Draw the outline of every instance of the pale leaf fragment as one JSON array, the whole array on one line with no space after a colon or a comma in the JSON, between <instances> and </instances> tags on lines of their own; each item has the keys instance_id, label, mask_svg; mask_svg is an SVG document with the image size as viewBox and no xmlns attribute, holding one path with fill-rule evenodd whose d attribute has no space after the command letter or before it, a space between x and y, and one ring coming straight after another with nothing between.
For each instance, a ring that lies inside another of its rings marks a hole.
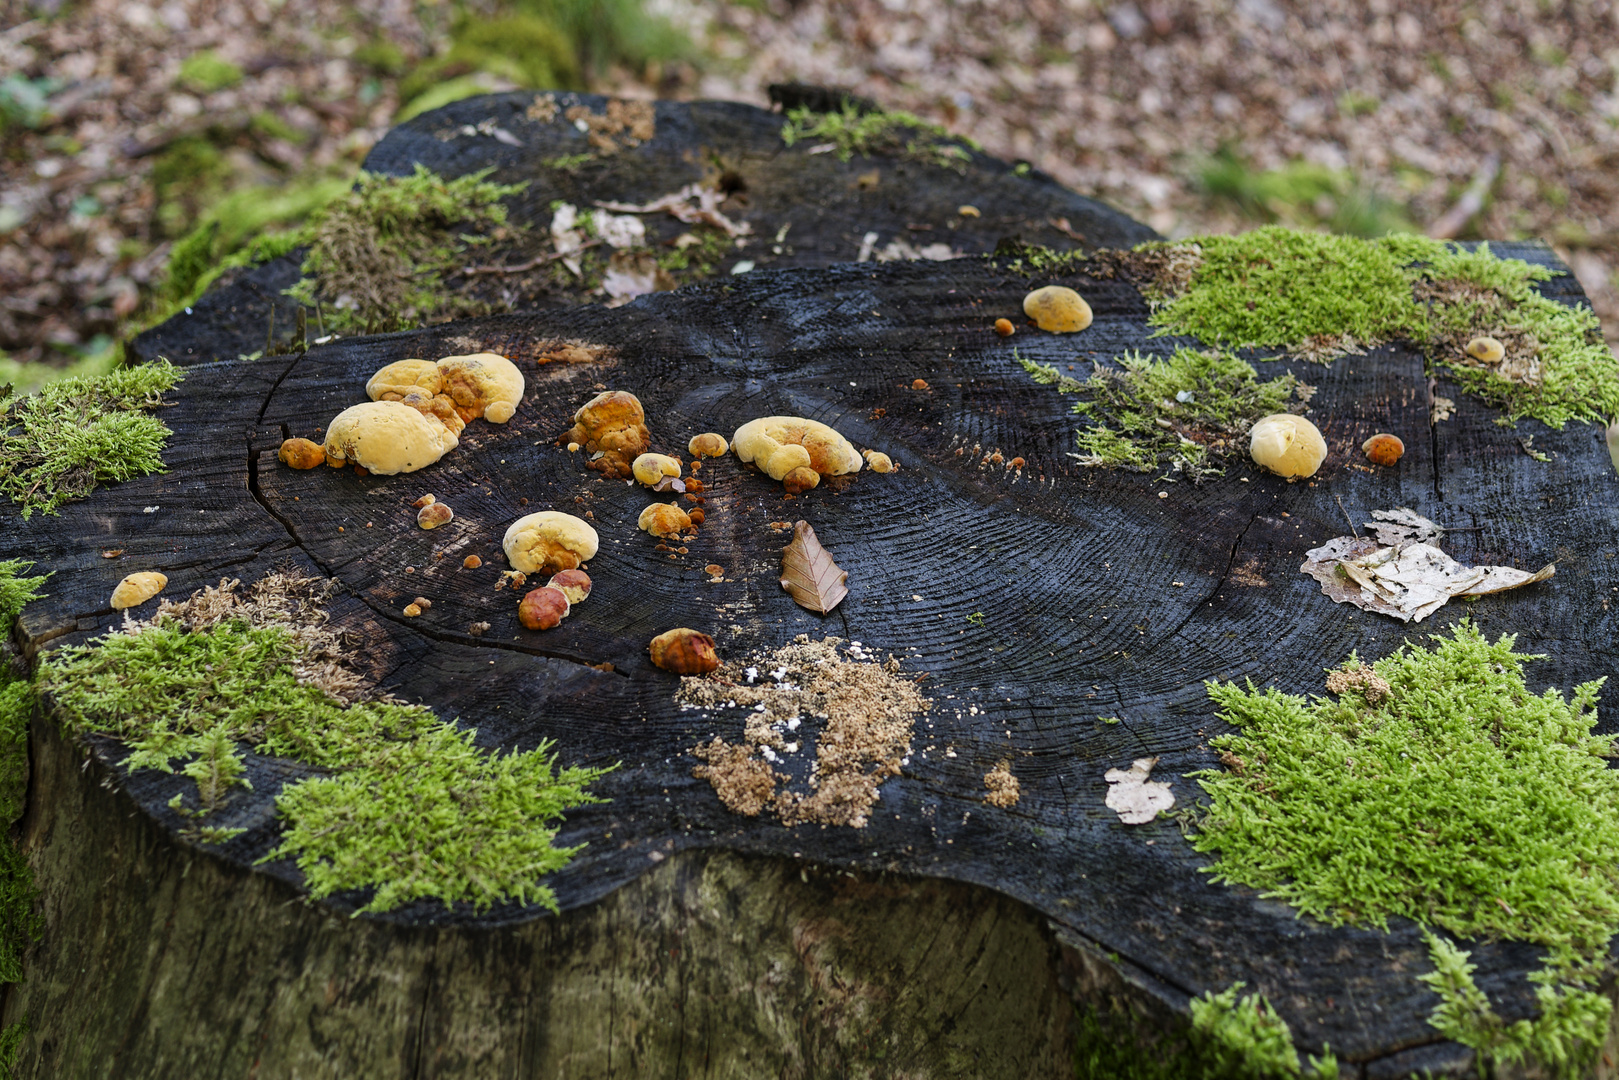
<instances>
[{"instance_id":1,"label":"pale leaf fragment","mask_svg":"<svg viewBox=\"0 0 1619 1080\"><path fill-rule=\"evenodd\" d=\"M1148 776L1159 758L1149 757L1135 760L1129 770L1109 769L1104 776L1110 786L1105 801L1107 806L1116 812L1123 824L1140 824L1150 822L1160 813L1174 807L1175 799L1168 783L1148 781Z\"/></svg>"},{"instance_id":2,"label":"pale leaf fragment","mask_svg":"<svg viewBox=\"0 0 1619 1080\"><path fill-rule=\"evenodd\" d=\"M1407 543L1437 544L1443 537L1443 528L1408 508L1402 507L1394 510L1374 511L1372 515L1375 520L1366 524L1382 545L1397 546Z\"/></svg>"},{"instance_id":3,"label":"pale leaf fragment","mask_svg":"<svg viewBox=\"0 0 1619 1080\"><path fill-rule=\"evenodd\" d=\"M1619 471L1619 417L1616 417L1607 429L1606 434L1606 441L1612 462L1616 471Z\"/></svg>"},{"instance_id":4,"label":"pale leaf fragment","mask_svg":"<svg viewBox=\"0 0 1619 1080\"><path fill-rule=\"evenodd\" d=\"M1454 597L1486 595L1542 581L1556 573L1552 564L1533 574L1505 566L1467 567L1435 547L1444 532L1438 525L1404 507L1391 511L1374 512L1375 521L1366 524L1376 537L1339 537L1308 551L1301 571L1318 580L1328 598L1409 622L1420 622Z\"/></svg>"},{"instance_id":5,"label":"pale leaf fragment","mask_svg":"<svg viewBox=\"0 0 1619 1080\"><path fill-rule=\"evenodd\" d=\"M826 614L833 610L849 592L846 586L847 573L837 566L829 553L819 542L812 527L805 520L795 522L793 540L783 551L781 584L796 603L810 611Z\"/></svg>"}]
</instances>

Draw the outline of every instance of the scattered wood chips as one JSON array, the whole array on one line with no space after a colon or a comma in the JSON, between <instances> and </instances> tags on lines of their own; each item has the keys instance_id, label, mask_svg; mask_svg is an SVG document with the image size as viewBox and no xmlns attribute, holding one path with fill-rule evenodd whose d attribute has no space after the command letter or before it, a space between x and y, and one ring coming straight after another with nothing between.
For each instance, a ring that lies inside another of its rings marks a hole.
<instances>
[{"instance_id":1,"label":"scattered wood chips","mask_svg":"<svg viewBox=\"0 0 1619 1080\"><path fill-rule=\"evenodd\" d=\"M690 751L703 762L692 774L708 780L729 810L754 817L768 808L787 826L807 822L863 828L885 778L897 775L909 754L915 718L931 705L910 679L900 677L898 659L880 662L855 641L840 653L841 638L829 637L817 642L801 634L790 644L743 661L731 661L709 675L683 678L675 699L684 706L717 712L734 708L743 710L741 741L715 737ZM794 777L796 756L813 750L813 762L803 780Z\"/></svg>"}]
</instances>

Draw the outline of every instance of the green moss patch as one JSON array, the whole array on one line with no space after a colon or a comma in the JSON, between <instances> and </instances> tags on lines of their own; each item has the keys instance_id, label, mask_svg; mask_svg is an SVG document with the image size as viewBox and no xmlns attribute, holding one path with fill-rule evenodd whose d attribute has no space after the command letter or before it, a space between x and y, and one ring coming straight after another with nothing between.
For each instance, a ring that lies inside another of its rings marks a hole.
<instances>
[{"instance_id":1,"label":"green moss patch","mask_svg":"<svg viewBox=\"0 0 1619 1080\"><path fill-rule=\"evenodd\" d=\"M1492 642L1467 621L1427 649L1409 644L1367 668L1354 656L1327 683L1336 697L1305 697L1211 682L1208 693L1237 732L1212 740L1227 770L1196 774L1213 801L1191 843L1218 858L1208 870L1215 879L1254 887L1330 924L1353 922L1383 927L1396 915L1460 936L1514 939L1548 949L1548 970L1537 977L1557 1011L1587 1018L1594 976L1619 925L1619 773L1608 767L1615 737L1592 735L1601 680L1535 696L1524 683L1523 664L1534 657L1515 652L1511 635ZM1604 1024L1580 1029L1577 1041L1595 1047L1606 1033Z\"/></svg>"},{"instance_id":2,"label":"green moss patch","mask_svg":"<svg viewBox=\"0 0 1619 1080\"><path fill-rule=\"evenodd\" d=\"M1397 234L1371 240L1268 227L1237 236L1207 236L1173 244L1144 244L1136 253L1153 258L1142 281L1142 293L1156 306L1149 321L1163 332L1189 335L1225 348L1274 347L1322 361L1393 339L1410 340L1472 392L1513 419L1532 417L1558 429L1570 420L1593 421L1619 410L1619 362L1603 341L1595 314L1541 296L1533 287L1554 274L1519 260L1496 258L1483 243L1475 250L1418 236ZM1485 368L1466 356L1463 346L1480 334L1499 338L1508 349L1505 361Z\"/></svg>"},{"instance_id":3,"label":"green moss patch","mask_svg":"<svg viewBox=\"0 0 1619 1080\"><path fill-rule=\"evenodd\" d=\"M970 157L969 149L977 149L977 145L962 137L953 135L941 126L904 112L868 112L847 101L840 111L821 113L804 108L792 110L782 130L782 140L788 147L805 140L817 140L832 145L841 161L849 161L856 153L864 157L876 153L898 153L914 160L964 171L965 163Z\"/></svg>"},{"instance_id":4,"label":"green moss patch","mask_svg":"<svg viewBox=\"0 0 1619 1080\"><path fill-rule=\"evenodd\" d=\"M29 945L43 933L43 921L36 911L37 890L27 860L9 837L0 832L0 983L19 983L23 976L23 956ZM6 829L23 815L28 777L27 728L37 700L32 683L18 676L6 658L0 655L0 826ZM0 638L8 637L17 614L41 595L46 575L28 576L33 563L20 559L0 561ZM27 1026L13 1023L0 1033L0 1076L15 1056L17 1043Z\"/></svg>"},{"instance_id":5,"label":"green moss patch","mask_svg":"<svg viewBox=\"0 0 1619 1080\"><path fill-rule=\"evenodd\" d=\"M1481 1074L1491 1066L1514 1065L1529 1059L1544 1064L1555 1076L1585 1076L1597 1057L1613 1008L1605 995L1595 990L1559 984L1551 971L1538 972L1529 978L1537 983L1536 996L1541 1015L1507 1023L1496 1013L1474 979L1470 953L1429 931L1427 941L1434 971L1418 977L1442 999L1428 1020L1442 1035L1477 1051ZM1586 981L1595 986L1601 971L1590 967L1582 973Z\"/></svg>"},{"instance_id":6,"label":"green moss patch","mask_svg":"<svg viewBox=\"0 0 1619 1080\"><path fill-rule=\"evenodd\" d=\"M1305 1076L1317 1080L1337 1080L1340 1070L1333 1054L1324 1046L1321 1058L1310 1056L1307 1067L1301 1065L1288 1025L1260 993L1241 994L1244 984L1239 982L1219 993L1209 992L1190 1002L1191 1022L1180 1035L1158 1037L1152 1045L1139 1045L1140 1023L1121 1008L1078 1012L1075 1036L1074 1074L1077 1080L1289 1080Z\"/></svg>"},{"instance_id":7,"label":"green moss patch","mask_svg":"<svg viewBox=\"0 0 1619 1080\"><path fill-rule=\"evenodd\" d=\"M555 907L555 896L539 879L565 865L579 849L553 845L563 811L596 800L585 788L607 770L575 767L559 769L549 743L521 753L490 753L474 745L474 732L443 722L430 709L376 696L344 666L338 640L322 627L321 593L306 579L272 574L239 597L232 582L178 605L164 603L152 621L52 655L39 671L39 684L65 728L114 736L130 747L127 768L173 771L175 760L188 759L182 771L197 782L195 802L183 797L174 807L200 819L220 808L243 781L242 748L316 765L329 774L286 786L275 801L286 826L280 844L264 858L294 858L314 898L372 886L376 892L360 911L385 911L419 898L487 906L504 899ZM198 839L228 839L231 830L192 833Z\"/></svg>"},{"instance_id":8,"label":"green moss patch","mask_svg":"<svg viewBox=\"0 0 1619 1080\"><path fill-rule=\"evenodd\" d=\"M1252 365L1228 354L1182 349L1163 359L1130 352L1116 359L1117 369L1097 365L1089 379L1080 380L1061 374L1056 367L1016 357L1035 381L1079 397L1072 410L1091 421L1077 433L1078 452L1073 455L1081 464L1149 471L1160 468L1196 481L1221 473L1221 462L1244 449L1243 438L1255 420L1282 411L1300 386L1291 375L1261 381Z\"/></svg>"},{"instance_id":9,"label":"green moss patch","mask_svg":"<svg viewBox=\"0 0 1619 1080\"><path fill-rule=\"evenodd\" d=\"M148 411L164 404L162 394L182 379L180 370L162 358L148 365L115 370L103 376L66 378L10 405L5 433L0 436L0 490L18 504L25 519L37 510L55 514L63 502L88 495L99 483L118 482L164 470L160 455L171 431Z\"/></svg>"},{"instance_id":10,"label":"green moss patch","mask_svg":"<svg viewBox=\"0 0 1619 1080\"><path fill-rule=\"evenodd\" d=\"M392 177L363 173L351 193L326 207L308 227L309 250L303 265L304 278L287 294L308 305L323 303L325 327L343 332L386 332L438 321L484 314L490 309L488 303L446 289L445 279L466 264L472 252L494 242L486 235L471 235L466 229L490 232L507 226L507 212L500 200L521 190L524 185L501 185L486 181L489 169L447 181L418 164L410 177Z\"/></svg>"}]
</instances>

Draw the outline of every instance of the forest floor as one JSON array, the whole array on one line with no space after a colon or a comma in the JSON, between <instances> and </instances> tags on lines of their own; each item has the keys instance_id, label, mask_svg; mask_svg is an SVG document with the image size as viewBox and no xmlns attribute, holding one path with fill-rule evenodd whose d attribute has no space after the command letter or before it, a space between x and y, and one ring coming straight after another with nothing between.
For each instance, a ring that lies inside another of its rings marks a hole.
<instances>
[{"instance_id":1,"label":"forest floor","mask_svg":"<svg viewBox=\"0 0 1619 1080\"><path fill-rule=\"evenodd\" d=\"M292 223L348 185L365 154L402 113L463 92L551 83L634 97L723 98L766 104L768 83L793 80L837 86L943 124L1001 156L1029 161L1080 192L1098 196L1173 237L1279 222L1372 236L1400 228L1470 239L1547 239L1575 271L1614 341L1619 329L1619 2L1552 4L1522 0L1441 0L1415 12L1387 0L1145 0L1141 2L932 0L628 0L84 0L0 0L0 376L28 384L65 366L106 364L125 335L161 314L171 247L198 224L218 223L220 252L259 230ZM1480 209L1465 214L1470 188Z\"/></svg>"}]
</instances>

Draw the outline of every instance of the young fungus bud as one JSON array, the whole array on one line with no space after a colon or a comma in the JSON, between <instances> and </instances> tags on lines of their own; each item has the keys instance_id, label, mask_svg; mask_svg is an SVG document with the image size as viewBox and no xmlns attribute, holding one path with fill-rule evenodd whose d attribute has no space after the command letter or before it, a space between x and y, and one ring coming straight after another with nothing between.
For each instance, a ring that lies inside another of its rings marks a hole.
<instances>
[{"instance_id":1,"label":"young fungus bud","mask_svg":"<svg viewBox=\"0 0 1619 1080\"><path fill-rule=\"evenodd\" d=\"M638 517L638 528L660 538L670 538L678 535L691 527L691 520L687 513L674 504L654 503L646 507Z\"/></svg>"},{"instance_id":2,"label":"young fungus bud","mask_svg":"<svg viewBox=\"0 0 1619 1080\"><path fill-rule=\"evenodd\" d=\"M1029 293L1024 299L1023 306L1025 314L1034 320L1041 330L1057 333L1066 333L1082 331L1092 324L1093 315L1090 306L1077 292L1067 287L1050 285Z\"/></svg>"},{"instance_id":3,"label":"young fungus bud","mask_svg":"<svg viewBox=\"0 0 1619 1080\"><path fill-rule=\"evenodd\" d=\"M1467 355L1482 364L1493 365L1500 363L1504 357L1505 353L1503 344L1497 339L1487 336L1480 336L1469 341L1465 349Z\"/></svg>"},{"instance_id":4,"label":"young fungus bud","mask_svg":"<svg viewBox=\"0 0 1619 1080\"><path fill-rule=\"evenodd\" d=\"M1015 327L1009 319L1003 317L997 319L994 324L994 328L997 334L1003 337L1008 337L1013 335L1015 331Z\"/></svg>"},{"instance_id":5,"label":"young fungus bud","mask_svg":"<svg viewBox=\"0 0 1619 1080\"><path fill-rule=\"evenodd\" d=\"M695 457L721 457L728 451L729 447L727 440L722 436L716 433L709 432L696 435L689 441L688 450Z\"/></svg>"},{"instance_id":6,"label":"young fungus bud","mask_svg":"<svg viewBox=\"0 0 1619 1080\"><path fill-rule=\"evenodd\" d=\"M1259 420L1251 429L1250 452L1256 464L1290 480L1308 477L1315 473L1327 455L1327 446L1320 432L1310 421L1294 414L1275 414Z\"/></svg>"},{"instance_id":7,"label":"young fungus bud","mask_svg":"<svg viewBox=\"0 0 1619 1080\"><path fill-rule=\"evenodd\" d=\"M787 492L794 495L798 495L816 487L820 481L820 475L813 469L807 466L792 468L782 479L784 487Z\"/></svg>"},{"instance_id":8,"label":"young fungus bud","mask_svg":"<svg viewBox=\"0 0 1619 1080\"><path fill-rule=\"evenodd\" d=\"M124 577L115 588L112 594L110 605L115 611L138 606L160 593L167 583L167 576L159 572L138 572Z\"/></svg>"},{"instance_id":9,"label":"young fungus bud","mask_svg":"<svg viewBox=\"0 0 1619 1080\"><path fill-rule=\"evenodd\" d=\"M423 529L430 530L453 520L454 515L453 511L447 504L435 501L419 510L417 517L418 525Z\"/></svg>"},{"instance_id":10,"label":"young fungus bud","mask_svg":"<svg viewBox=\"0 0 1619 1080\"><path fill-rule=\"evenodd\" d=\"M681 463L673 458L662 454L644 453L635 458L632 467L634 478L644 486L653 487L666 476L678 478L681 474Z\"/></svg>"},{"instance_id":11,"label":"young fungus bud","mask_svg":"<svg viewBox=\"0 0 1619 1080\"><path fill-rule=\"evenodd\" d=\"M870 470L878 474L888 473L893 470L893 463L889 456L883 453L869 449L862 452Z\"/></svg>"},{"instance_id":12,"label":"young fungus bud","mask_svg":"<svg viewBox=\"0 0 1619 1080\"><path fill-rule=\"evenodd\" d=\"M278 455L281 462L295 469L312 469L325 462L325 454L320 445L303 438L289 438L281 444Z\"/></svg>"},{"instance_id":13,"label":"young fungus bud","mask_svg":"<svg viewBox=\"0 0 1619 1080\"><path fill-rule=\"evenodd\" d=\"M588 598L593 584L588 574L582 570L574 569L559 572L551 577L546 586L562 591L572 605L579 603Z\"/></svg>"},{"instance_id":14,"label":"young fungus bud","mask_svg":"<svg viewBox=\"0 0 1619 1080\"><path fill-rule=\"evenodd\" d=\"M649 650L653 664L661 669L681 675L693 675L711 672L719 666L714 640L710 636L688 628L677 628L658 635L651 640Z\"/></svg>"},{"instance_id":15,"label":"young fungus bud","mask_svg":"<svg viewBox=\"0 0 1619 1080\"><path fill-rule=\"evenodd\" d=\"M523 626L532 630L546 630L554 627L569 614L571 607L569 599L561 589L546 586L531 591L525 595L519 606L518 618Z\"/></svg>"},{"instance_id":16,"label":"young fungus bud","mask_svg":"<svg viewBox=\"0 0 1619 1080\"><path fill-rule=\"evenodd\" d=\"M1392 466L1398 462L1404 451L1403 441L1396 436L1386 433L1377 433L1362 443L1362 450L1375 465Z\"/></svg>"}]
</instances>

